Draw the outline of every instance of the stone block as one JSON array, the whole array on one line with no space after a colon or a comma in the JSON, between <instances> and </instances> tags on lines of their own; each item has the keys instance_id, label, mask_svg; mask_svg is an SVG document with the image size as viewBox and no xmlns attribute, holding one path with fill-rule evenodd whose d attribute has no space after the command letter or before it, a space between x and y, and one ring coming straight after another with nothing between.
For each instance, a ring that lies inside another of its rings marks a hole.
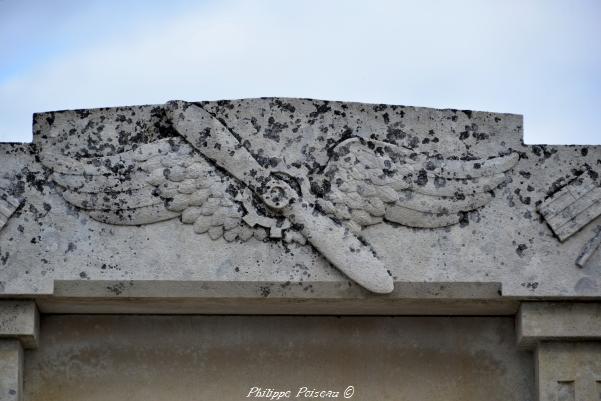
<instances>
[{"instance_id":1,"label":"stone block","mask_svg":"<svg viewBox=\"0 0 601 401\"><path fill-rule=\"evenodd\" d=\"M522 304L518 313L516 322L518 343L522 346L530 347L541 341L550 340L601 340L601 303L592 303L528 302Z\"/></svg>"},{"instance_id":2,"label":"stone block","mask_svg":"<svg viewBox=\"0 0 601 401\"><path fill-rule=\"evenodd\" d=\"M34 348L37 346L39 326L39 320L37 307L33 301L0 301L0 341L3 338L14 338L19 340L22 344L24 348Z\"/></svg>"}]
</instances>

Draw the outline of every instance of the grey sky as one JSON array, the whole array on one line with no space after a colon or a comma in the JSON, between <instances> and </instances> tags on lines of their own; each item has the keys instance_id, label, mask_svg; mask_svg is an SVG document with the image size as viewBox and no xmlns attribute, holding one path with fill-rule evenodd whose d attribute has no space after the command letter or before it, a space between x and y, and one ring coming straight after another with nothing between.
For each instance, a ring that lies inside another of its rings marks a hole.
<instances>
[{"instance_id":1,"label":"grey sky","mask_svg":"<svg viewBox=\"0 0 601 401\"><path fill-rule=\"evenodd\" d=\"M218 1L56 1L0 0L0 141L31 141L31 114L37 111L165 102L170 99L200 100L268 96L301 97L519 113L525 115L526 143L601 143L601 0L531 0L494 2L485 0L423 1L334 0L274 1L235 0Z\"/></svg>"}]
</instances>

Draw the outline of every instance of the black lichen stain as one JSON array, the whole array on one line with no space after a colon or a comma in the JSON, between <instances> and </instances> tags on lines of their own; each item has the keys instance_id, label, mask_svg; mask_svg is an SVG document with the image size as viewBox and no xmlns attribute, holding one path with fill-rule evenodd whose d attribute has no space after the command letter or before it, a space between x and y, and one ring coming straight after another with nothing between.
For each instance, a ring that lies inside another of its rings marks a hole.
<instances>
[{"instance_id":1,"label":"black lichen stain","mask_svg":"<svg viewBox=\"0 0 601 401\"><path fill-rule=\"evenodd\" d=\"M268 121L268 125L263 132L263 137L267 138L276 142L280 142L281 139L280 134L285 130L289 128L288 123L282 123L275 121L274 117L269 117Z\"/></svg>"},{"instance_id":2,"label":"black lichen stain","mask_svg":"<svg viewBox=\"0 0 601 401\"><path fill-rule=\"evenodd\" d=\"M105 287L108 291L117 296L122 294L126 289L126 284L122 282L106 287ZM129 287L133 287L133 281L128 281Z\"/></svg>"},{"instance_id":3,"label":"black lichen stain","mask_svg":"<svg viewBox=\"0 0 601 401\"><path fill-rule=\"evenodd\" d=\"M261 286L260 289L260 293L262 297L268 297L270 295L271 291L271 289L267 286Z\"/></svg>"},{"instance_id":4,"label":"black lichen stain","mask_svg":"<svg viewBox=\"0 0 601 401\"><path fill-rule=\"evenodd\" d=\"M325 101L321 104L314 104L314 107L317 109L313 112L309 113L310 118L316 118L321 115L329 112L333 109L329 106L329 101Z\"/></svg>"},{"instance_id":5,"label":"black lichen stain","mask_svg":"<svg viewBox=\"0 0 601 401\"><path fill-rule=\"evenodd\" d=\"M470 223L469 218L469 214L466 212L460 212L459 215L459 223L460 227L465 227L469 225Z\"/></svg>"},{"instance_id":6,"label":"black lichen stain","mask_svg":"<svg viewBox=\"0 0 601 401\"><path fill-rule=\"evenodd\" d=\"M273 103L278 107L281 109L291 113L293 113L297 110L296 109L291 103L285 102L279 99L275 99Z\"/></svg>"},{"instance_id":7,"label":"black lichen stain","mask_svg":"<svg viewBox=\"0 0 601 401\"><path fill-rule=\"evenodd\" d=\"M537 290L535 289L539 286L539 282L523 282L525 283L521 283L521 286L526 288L532 291Z\"/></svg>"},{"instance_id":8,"label":"black lichen stain","mask_svg":"<svg viewBox=\"0 0 601 401\"><path fill-rule=\"evenodd\" d=\"M533 145L531 148L531 152L535 155L543 158L543 160L549 159L553 154L557 153L557 149L550 147L546 145Z\"/></svg>"},{"instance_id":9,"label":"black lichen stain","mask_svg":"<svg viewBox=\"0 0 601 401\"><path fill-rule=\"evenodd\" d=\"M530 196L524 196L521 194L521 190L520 188L516 188L514 191L514 192L518 197L518 198L522 204L526 205L530 205L532 200Z\"/></svg>"},{"instance_id":10,"label":"black lichen stain","mask_svg":"<svg viewBox=\"0 0 601 401\"><path fill-rule=\"evenodd\" d=\"M516 249L516 252L519 257L523 257L525 252L528 248L529 247L525 244L519 244Z\"/></svg>"},{"instance_id":11,"label":"black lichen stain","mask_svg":"<svg viewBox=\"0 0 601 401\"><path fill-rule=\"evenodd\" d=\"M422 170L419 170L416 181L417 185L421 186L425 186L428 182L428 175L426 170L424 169L420 169Z\"/></svg>"},{"instance_id":12,"label":"black lichen stain","mask_svg":"<svg viewBox=\"0 0 601 401\"><path fill-rule=\"evenodd\" d=\"M77 248L77 247L73 242L69 242L68 244L67 251L66 249L65 254L75 251Z\"/></svg>"}]
</instances>

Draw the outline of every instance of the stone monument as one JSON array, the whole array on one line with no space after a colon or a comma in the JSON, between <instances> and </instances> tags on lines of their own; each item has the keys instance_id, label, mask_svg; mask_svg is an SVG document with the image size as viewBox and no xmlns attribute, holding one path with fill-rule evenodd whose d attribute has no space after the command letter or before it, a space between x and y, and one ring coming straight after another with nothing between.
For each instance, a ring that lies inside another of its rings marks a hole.
<instances>
[{"instance_id":1,"label":"stone monument","mask_svg":"<svg viewBox=\"0 0 601 401\"><path fill-rule=\"evenodd\" d=\"M497 400L601 400L601 243L601 147L524 145L522 116L488 112L279 98L198 102L172 101L167 104L36 113L33 120L34 143L0 145L0 400L284 399Z\"/></svg>"}]
</instances>

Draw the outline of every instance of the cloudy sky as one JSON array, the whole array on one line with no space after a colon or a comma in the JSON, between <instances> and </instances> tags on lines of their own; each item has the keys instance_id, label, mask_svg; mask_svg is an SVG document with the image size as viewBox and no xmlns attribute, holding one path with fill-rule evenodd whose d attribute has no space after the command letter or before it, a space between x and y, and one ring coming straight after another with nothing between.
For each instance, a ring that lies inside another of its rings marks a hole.
<instances>
[{"instance_id":1,"label":"cloudy sky","mask_svg":"<svg viewBox=\"0 0 601 401\"><path fill-rule=\"evenodd\" d=\"M526 143L601 143L601 0L508 0L504 1L470 0L436 1L325 0L119 1L68 1L0 0L0 141L31 141L31 113L38 111L165 102L170 99L202 100L272 96L301 97L519 113L525 116Z\"/></svg>"}]
</instances>

